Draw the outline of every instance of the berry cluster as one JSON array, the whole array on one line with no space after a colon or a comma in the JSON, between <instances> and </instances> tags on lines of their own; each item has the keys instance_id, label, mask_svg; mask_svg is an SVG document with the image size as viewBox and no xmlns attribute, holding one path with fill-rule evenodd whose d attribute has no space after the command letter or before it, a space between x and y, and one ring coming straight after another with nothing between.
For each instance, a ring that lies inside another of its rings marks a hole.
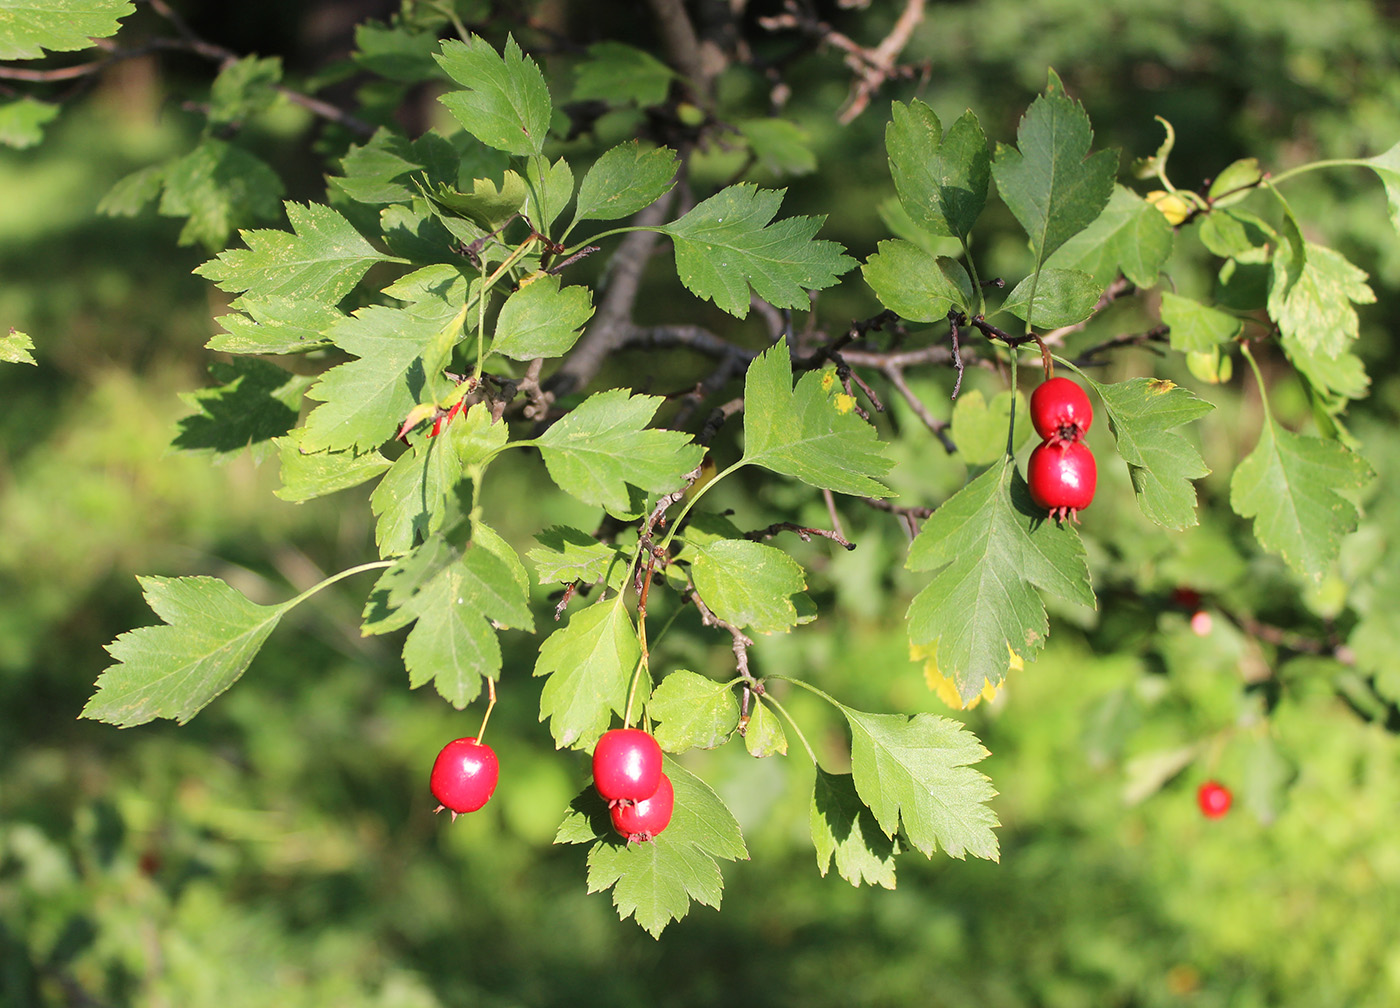
<instances>
[{"instance_id":1,"label":"berry cluster","mask_svg":"<svg viewBox=\"0 0 1400 1008\"><path fill-rule=\"evenodd\" d=\"M630 843L650 841L667 828L673 815L675 795L672 783L662 769L662 751L653 737L642 729L614 729L601 736L593 755L594 785L600 796L607 801L614 829ZM430 777L430 791L440 804L437 811L450 810L454 819L458 814L477 811L490 800L499 779L499 763L493 750L474 736L448 742L437 756Z\"/></svg>"},{"instance_id":2,"label":"berry cluster","mask_svg":"<svg viewBox=\"0 0 1400 1008\"><path fill-rule=\"evenodd\" d=\"M1092 407L1084 390L1071 380L1056 376L1042 383L1031 396L1030 413L1034 428L1043 440L1030 456L1027 477L1031 495L1036 504L1047 509L1055 520L1070 518L1077 522L1077 512L1089 506L1094 496L1097 474L1094 456L1082 440L1092 423Z\"/></svg>"}]
</instances>

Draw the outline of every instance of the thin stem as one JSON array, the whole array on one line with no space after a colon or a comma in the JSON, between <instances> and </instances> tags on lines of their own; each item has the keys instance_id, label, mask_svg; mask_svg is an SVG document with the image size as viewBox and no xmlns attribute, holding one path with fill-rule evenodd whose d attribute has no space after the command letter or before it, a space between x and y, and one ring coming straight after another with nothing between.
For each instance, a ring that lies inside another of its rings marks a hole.
<instances>
[{"instance_id":1,"label":"thin stem","mask_svg":"<svg viewBox=\"0 0 1400 1008\"><path fill-rule=\"evenodd\" d=\"M765 694L760 702L768 702L786 720L798 737L814 765L819 767L819 763L812 747L796 721L784 707L774 698L769 694Z\"/></svg>"},{"instance_id":2,"label":"thin stem","mask_svg":"<svg viewBox=\"0 0 1400 1008\"><path fill-rule=\"evenodd\" d=\"M1266 385L1260 369L1247 344L1242 341L1239 345L1242 353L1254 373L1259 390L1265 420L1271 422L1271 414L1268 399Z\"/></svg>"},{"instance_id":3,"label":"thin stem","mask_svg":"<svg viewBox=\"0 0 1400 1008\"><path fill-rule=\"evenodd\" d=\"M700 488L686 503L681 512L671 524L670 529L657 547L658 550L665 550L689 513L702 497L725 477L747 464L746 460L742 458L717 474L711 480Z\"/></svg>"},{"instance_id":4,"label":"thin stem","mask_svg":"<svg viewBox=\"0 0 1400 1008\"><path fill-rule=\"evenodd\" d=\"M282 605L284 609L290 609L325 588L339 581L359 573L374 569L382 569L392 566L395 561L391 560L380 560L367 563L345 570L333 575L313 586Z\"/></svg>"},{"instance_id":5,"label":"thin stem","mask_svg":"<svg viewBox=\"0 0 1400 1008\"><path fill-rule=\"evenodd\" d=\"M494 679L487 677L488 694L489 698L487 708L484 714L477 736L476 735L478 744L483 744L486 727L497 700Z\"/></svg>"},{"instance_id":6,"label":"thin stem","mask_svg":"<svg viewBox=\"0 0 1400 1008\"><path fill-rule=\"evenodd\" d=\"M649 231L661 233L657 227L626 226L613 229L589 236L586 240L565 249L561 254L566 257L576 252L586 245L594 243L602 239L617 235L635 232Z\"/></svg>"},{"instance_id":7,"label":"thin stem","mask_svg":"<svg viewBox=\"0 0 1400 1008\"><path fill-rule=\"evenodd\" d=\"M844 705L822 690L800 679L779 674L770 674L764 678L790 682L822 698L835 707L844 711Z\"/></svg>"},{"instance_id":8,"label":"thin stem","mask_svg":"<svg viewBox=\"0 0 1400 1008\"><path fill-rule=\"evenodd\" d=\"M1292 168L1269 177L1271 182L1278 183L1297 175L1314 170L1336 167L1367 167L1374 168L1374 165L1363 159L1347 158L1343 159L1331 159L1312 162Z\"/></svg>"}]
</instances>

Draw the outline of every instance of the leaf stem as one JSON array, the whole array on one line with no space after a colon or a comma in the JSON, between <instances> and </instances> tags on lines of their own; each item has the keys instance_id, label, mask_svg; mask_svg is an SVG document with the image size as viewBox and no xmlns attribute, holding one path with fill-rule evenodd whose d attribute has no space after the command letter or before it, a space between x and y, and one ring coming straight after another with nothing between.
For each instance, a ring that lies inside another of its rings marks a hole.
<instances>
[{"instance_id":1,"label":"leaf stem","mask_svg":"<svg viewBox=\"0 0 1400 1008\"><path fill-rule=\"evenodd\" d=\"M290 609L325 588L339 581L359 573L374 569L383 569L393 565L394 560L380 560L362 564L340 572L329 577L282 604L281 608L285 611Z\"/></svg>"},{"instance_id":2,"label":"leaf stem","mask_svg":"<svg viewBox=\"0 0 1400 1008\"><path fill-rule=\"evenodd\" d=\"M604 238L635 232L648 231L666 233L659 228L655 227L631 226L626 226L609 230L592 235L575 245L566 248L561 255L566 258L588 244L592 244Z\"/></svg>"},{"instance_id":3,"label":"leaf stem","mask_svg":"<svg viewBox=\"0 0 1400 1008\"><path fill-rule=\"evenodd\" d=\"M1345 158L1321 160L1300 165L1280 173L1269 176L1269 180L1275 184L1297 175L1314 170L1338 167L1362 167L1375 168L1373 164L1364 159Z\"/></svg>"},{"instance_id":4,"label":"leaf stem","mask_svg":"<svg viewBox=\"0 0 1400 1008\"><path fill-rule=\"evenodd\" d=\"M1259 367L1246 342L1240 342L1240 349L1254 374L1259 390L1262 408L1266 422L1272 422L1271 413L1268 400L1266 385Z\"/></svg>"},{"instance_id":5,"label":"leaf stem","mask_svg":"<svg viewBox=\"0 0 1400 1008\"><path fill-rule=\"evenodd\" d=\"M658 550L665 550L692 509L705 494L723 479L748 463L746 459L741 458L725 469L719 472L696 492L686 503L679 515L671 523L670 528L657 547Z\"/></svg>"},{"instance_id":6,"label":"leaf stem","mask_svg":"<svg viewBox=\"0 0 1400 1008\"><path fill-rule=\"evenodd\" d=\"M833 697L822 690L800 679L779 674L766 675L764 679L775 679L792 683L820 697L844 712L845 707Z\"/></svg>"},{"instance_id":7,"label":"leaf stem","mask_svg":"<svg viewBox=\"0 0 1400 1008\"><path fill-rule=\"evenodd\" d=\"M812 762L814 766L820 766L819 762L812 747L796 721L786 709L774 698L766 693L759 702L767 702L786 720L798 737Z\"/></svg>"}]
</instances>

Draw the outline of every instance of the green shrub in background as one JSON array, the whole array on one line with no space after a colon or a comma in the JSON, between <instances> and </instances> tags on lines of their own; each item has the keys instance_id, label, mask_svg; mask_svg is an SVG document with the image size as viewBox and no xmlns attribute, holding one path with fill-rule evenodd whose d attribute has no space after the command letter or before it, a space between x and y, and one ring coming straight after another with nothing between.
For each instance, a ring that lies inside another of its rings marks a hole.
<instances>
[{"instance_id":1,"label":"green shrub in background","mask_svg":"<svg viewBox=\"0 0 1400 1008\"><path fill-rule=\"evenodd\" d=\"M144 4L115 39L118 54L158 38L216 60L215 81L153 77L184 99L191 118L153 128L100 114L126 81L76 96L59 85L90 53L7 64L6 141L33 147L6 168L34 193L6 216L7 391L6 592L0 941L7 995L22 1003L329 1003L572 1003L656 997L704 1005L746 988L779 1003L1176 1004L1389 1003L1397 981L1391 946L1394 688L1386 594L1395 466L1385 338L1394 241L1381 191L1396 188L1386 35L1365 5L1213 14L985 5L811 16L801 7L723 25L658 2L656 24L698 30L698 47L619 17L419 4L358 29L350 61L316 70L210 46L198 15ZM1040 378L1041 346L1092 392L1100 488L1080 527L1046 519L1025 495L1024 393ZM650 844L623 845L587 807L587 749L609 723L653 722L686 785L675 827ZM451 826L430 816L426 769L443 741L478 730L482 678L501 685L490 734L505 769L492 804ZM115 31L124 3L88 22L56 11L0 29L0 54L16 62ZM90 701L102 642L149 621L128 576L142 573L163 627L121 637ZM1192 795L1208 776L1228 782L1237 807L1218 823L1201 818ZM182 275L194 266L222 290L221 332L199 353L209 288ZM110 235L152 251L202 243L215 258L110 256ZM380 583L339 582L292 610L285 600L360 567L385 567ZM248 673L189 725L113 731L72 716L130 724L191 716ZM619 927L589 881L661 941ZM810 47L847 40L853 77ZM134 171L115 181L91 150L113 149ZM69 210L75 190L119 216ZM211 388L173 399L207 363ZM952 721L948 705L997 695Z\"/></svg>"}]
</instances>

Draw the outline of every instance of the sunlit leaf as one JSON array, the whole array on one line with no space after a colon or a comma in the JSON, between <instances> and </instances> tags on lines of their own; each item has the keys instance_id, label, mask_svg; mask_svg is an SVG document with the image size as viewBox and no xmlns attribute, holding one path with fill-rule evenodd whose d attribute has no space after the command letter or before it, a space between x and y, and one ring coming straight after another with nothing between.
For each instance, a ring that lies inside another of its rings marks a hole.
<instances>
[{"instance_id":1,"label":"sunlit leaf","mask_svg":"<svg viewBox=\"0 0 1400 1008\"><path fill-rule=\"evenodd\" d=\"M465 42L453 39L444 42L437 61L448 74L466 89L447 92L439 98L458 121L485 145L517 155L541 154L546 137L552 112L551 98L543 75L533 60L523 54L515 38L508 38L502 54L478 36L470 36Z\"/></svg>"}]
</instances>

